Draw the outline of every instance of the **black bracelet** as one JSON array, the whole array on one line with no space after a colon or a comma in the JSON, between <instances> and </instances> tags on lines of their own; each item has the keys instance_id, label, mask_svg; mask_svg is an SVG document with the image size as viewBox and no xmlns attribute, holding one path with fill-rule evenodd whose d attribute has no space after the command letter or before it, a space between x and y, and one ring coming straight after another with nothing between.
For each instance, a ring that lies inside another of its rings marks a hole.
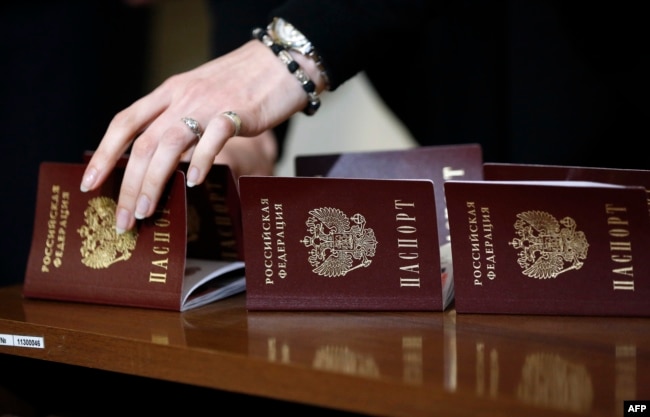
<instances>
[{"instance_id":1,"label":"black bracelet","mask_svg":"<svg viewBox=\"0 0 650 417\"><path fill-rule=\"evenodd\" d=\"M266 31L261 28L257 28L252 31L252 36L257 39L270 48L275 55L286 65L289 72L293 74L300 82L304 91L308 94L308 103L303 112L307 115L312 115L316 113L321 103L314 83L286 49L281 45L273 41Z\"/></svg>"}]
</instances>

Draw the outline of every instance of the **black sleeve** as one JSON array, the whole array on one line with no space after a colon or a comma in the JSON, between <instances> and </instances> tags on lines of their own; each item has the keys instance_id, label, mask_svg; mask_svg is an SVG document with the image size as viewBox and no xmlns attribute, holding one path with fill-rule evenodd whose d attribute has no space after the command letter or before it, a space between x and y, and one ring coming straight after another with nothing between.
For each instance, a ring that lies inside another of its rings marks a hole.
<instances>
[{"instance_id":1,"label":"black sleeve","mask_svg":"<svg viewBox=\"0 0 650 417\"><path fill-rule=\"evenodd\" d=\"M380 1L358 0L289 0L272 11L273 15L282 17L290 22L312 42L322 58L330 79L331 86L333 90L358 73L366 69L368 64L380 54L387 59L400 59L400 50L387 50L384 46L384 39L404 32L407 28L425 26L432 16L437 13L446 2L430 0L388 0Z\"/></svg>"},{"instance_id":2,"label":"black sleeve","mask_svg":"<svg viewBox=\"0 0 650 417\"><path fill-rule=\"evenodd\" d=\"M283 3L283 0L208 0L210 24L210 31L211 53L216 57L232 51L251 39L252 29L256 27L265 27L269 22L269 15L273 9Z\"/></svg>"},{"instance_id":3,"label":"black sleeve","mask_svg":"<svg viewBox=\"0 0 650 417\"><path fill-rule=\"evenodd\" d=\"M255 27L264 27L276 16L282 17L290 22L312 42L323 59L333 89L365 69L368 64L380 54L389 59L400 59L399 50L387 50L384 46L384 39L403 33L408 28L425 26L434 14L438 13L446 2L430 0L307 0L211 0L210 4L213 21L212 39L215 53L219 55L235 48L250 39L251 30Z\"/></svg>"}]
</instances>

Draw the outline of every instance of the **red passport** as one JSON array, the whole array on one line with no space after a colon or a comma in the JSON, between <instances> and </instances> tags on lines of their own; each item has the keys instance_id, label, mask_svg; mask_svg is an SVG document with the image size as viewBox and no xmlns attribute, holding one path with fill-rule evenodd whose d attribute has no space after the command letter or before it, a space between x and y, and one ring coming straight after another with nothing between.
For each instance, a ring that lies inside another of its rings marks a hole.
<instances>
[{"instance_id":1,"label":"red passport","mask_svg":"<svg viewBox=\"0 0 650 417\"><path fill-rule=\"evenodd\" d=\"M242 207L247 280L247 309L252 310L421 310L441 311L448 303L449 284L443 286L435 216L436 212L433 183L429 180L396 180L302 177L267 177L245 176L239 180Z\"/></svg>"},{"instance_id":2,"label":"red passport","mask_svg":"<svg viewBox=\"0 0 650 417\"><path fill-rule=\"evenodd\" d=\"M33 237L23 289L26 297L184 311L244 290L245 286L243 261L218 260L218 250L212 259L188 258L188 216L184 173L177 170L170 180L154 215L137 223L134 229L120 235L116 234L114 214L124 168L116 168L100 189L83 194L78 188L86 165L44 162L40 167Z\"/></svg>"},{"instance_id":3,"label":"red passport","mask_svg":"<svg viewBox=\"0 0 650 417\"><path fill-rule=\"evenodd\" d=\"M455 308L460 313L489 313L630 316L650 316L650 259L647 255L650 244L650 218L647 213L646 192L642 186L625 186L588 182L558 181L454 181L445 184L451 232L455 290Z\"/></svg>"},{"instance_id":4,"label":"red passport","mask_svg":"<svg viewBox=\"0 0 650 417\"><path fill-rule=\"evenodd\" d=\"M316 155L300 155L295 158L295 168L296 176L315 176L353 178L400 179L430 179L435 185L435 194L439 235L439 244L442 245L449 242L449 232L444 197L443 183L448 180L483 180L482 150L479 144L452 145L427 146L396 150L387 150Z\"/></svg>"}]
</instances>

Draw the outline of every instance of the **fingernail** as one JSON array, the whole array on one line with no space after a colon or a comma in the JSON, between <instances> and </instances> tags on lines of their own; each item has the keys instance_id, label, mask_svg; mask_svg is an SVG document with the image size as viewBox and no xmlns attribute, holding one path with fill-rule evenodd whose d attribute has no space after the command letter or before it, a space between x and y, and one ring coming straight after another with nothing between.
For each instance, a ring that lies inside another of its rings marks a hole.
<instances>
[{"instance_id":1,"label":"fingernail","mask_svg":"<svg viewBox=\"0 0 650 417\"><path fill-rule=\"evenodd\" d=\"M187 176L187 181L186 183L188 187L192 187L195 186L198 180L199 176L199 171L196 167L192 166L188 171Z\"/></svg>"},{"instance_id":2,"label":"fingernail","mask_svg":"<svg viewBox=\"0 0 650 417\"><path fill-rule=\"evenodd\" d=\"M135 218L138 219L143 219L147 216L148 210L149 212L150 202L146 195L141 195L138 199L135 212Z\"/></svg>"},{"instance_id":3,"label":"fingernail","mask_svg":"<svg viewBox=\"0 0 650 417\"><path fill-rule=\"evenodd\" d=\"M97 174L97 170L94 168L89 168L86 172L83 178L80 187L81 192L86 192L90 190L94 184L96 180Z\"/></svg>"},{"instance_id":4,"label":"fingernail","mask_svg":"<svg viewBox=\"0 0 650 417\"><path fill-rule=\"evenodd\" d=\"M121 208L117 210L116 217L116 230L117 234L122 234L126 232L129 226L130 218L130 212L125 209Z\"/></svg>"}]
</instances>

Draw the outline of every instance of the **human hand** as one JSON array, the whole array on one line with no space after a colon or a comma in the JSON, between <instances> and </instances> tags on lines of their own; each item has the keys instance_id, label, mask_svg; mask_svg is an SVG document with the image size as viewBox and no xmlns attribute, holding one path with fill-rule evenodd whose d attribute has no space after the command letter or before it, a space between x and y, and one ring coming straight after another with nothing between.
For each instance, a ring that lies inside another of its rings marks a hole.
<instances>
[{"instance_id":1,"label":"human hand","mask_svg":"<svg viewBox=\"0 0 650 417\"><path fill-rule=\"evenodd\" d=\"M182 157L190 161L187 177L188 186L201 183L218 155L235 131L234 123L222 114L227 111L236 112L241 120L240 136L255 137L277 125L303 109L307 102L307 97L295 78L269 49L258 40L252 40L232 52L187 72L169 78L153 91L117 114L110 123L106 132L88 164L81 183L81 189L85 191L97 188L113 169L117 160L131 147L116 209L116 230L123 232L133 227L136 219L146 218L153 213L166 183ZM203 132L200 138L181 121L186 116L199 122Z\"/></svg>"}]
</instances>

